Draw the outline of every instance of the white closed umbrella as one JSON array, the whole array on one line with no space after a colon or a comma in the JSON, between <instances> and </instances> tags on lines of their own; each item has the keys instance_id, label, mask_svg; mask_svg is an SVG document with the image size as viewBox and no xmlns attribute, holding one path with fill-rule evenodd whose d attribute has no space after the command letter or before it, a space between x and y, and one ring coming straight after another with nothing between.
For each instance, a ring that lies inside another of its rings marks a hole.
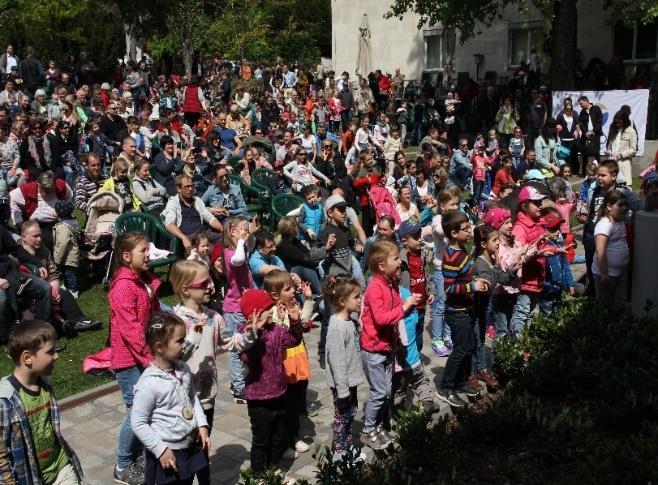
<instances>
[{"instance_id":1,"label":"white closed umbrella","mask_svg":"<svg viewBox=\"0 0 658 485\"><path fill-rule=\"evenodd\" d=\"M372 57L370 40L371 36L371 32L368 19L367 14L363 14L361 23L359 29L359 41L357 62L356 67L358 74L364 77L368 75L372 70Z\"/></svg>"}]
</instances>

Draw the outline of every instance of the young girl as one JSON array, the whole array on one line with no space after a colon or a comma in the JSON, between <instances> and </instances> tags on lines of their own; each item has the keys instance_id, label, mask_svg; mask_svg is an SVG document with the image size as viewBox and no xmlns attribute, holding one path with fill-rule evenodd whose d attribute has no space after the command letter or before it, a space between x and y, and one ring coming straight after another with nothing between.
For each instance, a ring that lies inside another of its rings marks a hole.
<instances>
[{"instance_id":1,"label":"young girl","mask_svg":"<svg viewBox=\"0 0 658 485\"><path fill-rule=\"evenodd\" d=\"M144 471L137 461L142 452L141 446L133 433L131 426L131 412L133 404L133 388L143 371L152 360L152 355L144 339L147 323L154 313L160 309L157 294L161 281L148 270L149 252L149 241L143 234L136 232L126 232L116 239L114 248L116 271L109 287L108 299L110 308L110 334L111 362L110 367L114 373L126 406L126 413L119 435L117 454L117 462L113 472L115 480L125 483L143 483Z\"/></svg>"},{"instance_id":2,"label":"young girl","mask_svg":"<svg viewBox=\"0 0 658 485\"><path fill-rule=\"evenodd\" d=\"M111 175L102 185L100 190L116 193L124 202L123 212L135 211L139 211L141 207L141 202L135 195L132 189L129 177L129 164L123 159L116 159L112 166Z\"/></svg>"},{"instance_id":3,"label":"young girl","mask_svg":"<svg viewBox=\"0 0 658 485\"><path fill-rule=\"evenodd\" d=\"M324 180L327 185L331 185L331 180L309 163L306 152L302 148L298 148L295 152L295 160L285 165L283 168L284 175L291 180L293 189L295 191L301 191L303 187L313 184L313 177Z\"/></svg>"},{"instance_id":4,"label":"young girl","mask_svg":"<svg viewBox=\"0 0 658 485\"><path fill-rule=\"evenodd\" d=\"M147 485L164 484L192 485L194 475L208 469L209 464L207 455L210 445L208 423L194 386L191 372L187 364L180 360L185 348L185 323L172 313L158 313L151 318L145 331L145 339L154 358L134 386L134 406L132 412L134 433L148 450L145 461L145 481Z\"/></svg>"},{"instance_id":5,"label":"young girl","mask_svg":"<svg viewBox=\"0 0 658 485\"><path fill-rule=\"evenodd\" d=\"M628 203L622 191L613 190L606 193L602 204L597 214L598 220L594 230L596 251L592 267L594 279L596 298L599 302L618 303L627 302L627 269L629 261L629 249L626 237L626 230L624 222L624 218L628 210Z\"/></svg>"},{"instance_id":6,"label":"young girl","mask_svg":"<svg viewBox=\"0 0 658 485\"><path fill-rule=\"evenodd\" d=\"M334 310L334 314L330 318L326 341L326 380L331 390L335 409L334 415L332 449L334 453L334 460L341 460L347 451L352 449L352 426L358 410L357 388L364 380L358 337L358 323L351 319L351 314L360 312L361 303L361 289L357 281L351 277L331 277L326 279L323 285L323 294ZM356 458L359 454L353 451L352 455Z\"/></svg>"},{"instance_id":7,"label":"young girl","mask_svg":"<svg viewBox=\"0 0 658 485\"><path fill-rule=\"evenodd\" d=\"M395 352L398 338L398 322L412 309L416 307L421 298L420 294L414 294L402 302L398 288L401 264L399 245L393 242L384 240L375 243L372 247L368 263L373 277L364 294L361 316L361 330L360 342L362 350L361 356L364 370L370 386L370 394L364 409L364 424L361 436L363 443L375 450L384 449L396 440L384 428L384 411L391 396L392 376Z\"/></svg>"},{"instance_id":8,"label":"young girl","mask_svg":"<svg viewBox=\"0 0 658 485\"><path fill-rule=\"evenodd\" d=\"M498 252L500 244L499 234L491 225L482 225L475 228L474 233L474 260L473 273L474 277L489 281L488 292L477 292L475 302L475 349L472 356L471 375L467 382L470 387L480 388L479 381L483 381L491 390L498 388L498 381L492 373L486 368L485 347L485 336L490 317L489 309L492 290L499 284L508 284L513 280L520 265L513 266L507 272L500 269Z\"/></svg>"},{"instance_id":9,"label":"young girl","mask_svg":"<svg viewBox=\"0 0 658 485\"><path fill-rule=\"evenodd\" d=\"M195 235L191 242L192 244L192 248L190 254L187 259L190 261L194 261L199 262L203 264L208 268L210 267L210 261L209 257L210 251L210 241L205 233L200 233Z\"/></svg>"},{"instance_id":10,"label":"young girl","mask_svg":"<svg viewBox=\"0 0 658 485\"><path fill-rule=\"evenodd\" d=\"M248 368L244 393L247 403L252 432L251 463L252 470L259 476L268 468L277 469L286 445L288 435L285 393L286 389L284 366L284 349L296 347L301 341L302 328L299 324L299 308L295 306L287 307L282 303L277 307L266 291L250 289L243 293L240 303L241 311L254 327L258 329L258 337L256 342L251 348L239 355ZM291 325L289 329L273 324L273 311L276 311L281 319L287 310Z\"/></svg>"},{"instance_id":11,"label":"young girl","mask_svg":"<svg viewBox=\"0 0 658 485\"><path fill-rule=\"evenodd\" d=\"M239 326L245 322L245 316L240 311L240 298L245 289L254 287L253 279L247 263L246 249L245 245L249 236L249 222L241 217L231 217L224 225L224 265L227 282L227 289L222 307L222 311L229 332L235 332ZM229 357L229 373L231 380L231 387L234 403L245 404L243 367L237 354L231 353Z\"/></svg>"},{"instance_id":12,"label":"young girl","mask_svg":"<svg viewBox=\"0 0 658 485\"><path fill-rule=\"evenodd\" d=\"M433 243L434 251L434 270L432 274L436 290L435 300L432 304L431 344L433 352L440 357L444 357L450 354L452 347L450 328L444 323L445 297L442 267L442 259L448 242L441 226L443 214L450 210L455 210L459 208L461 193L460 189L454 185L441 191L438 196L438 213L431 219L431 238L427 238L427 243Z\"/></svg>"},{"instance_id":13,"label":"young girl","mask_svg":"<svg viewBox=\"0 0 658 485\"><path fill-rule=\"evenodd\" d=\"M226 291L226 275L223 255L224 249L221 244L216 244L212 249L209 256L210 268L210 273L215 290L211 297L211 299L208 306L216 312L221 312Z\"/></svg>"},{"instance_id":14,"label":"young girl","mask_svg":"<svg viewBox=\"0 0 658 485\"><path fill-rule=\"evenodd\" d=\"M143 159L137 159L134 166L135 175L132 181L132 188L136 198L140 201L142 210L158 218L158 220L165 206L167 194L165 188L159 183L152 178L150 171L150 165L148 161Z\"/></svg>"},{"instance_id":15,"label":"young girl","mask_svg":"<svg viewBox=\"0 0 658 485\"><path fill-rule=\"evenodd\" d=\"M208 432L211 433L214 414L214 406L218 388L217 369L215 355L218 348L225 351L240 352L253 345L255 338L254 330L248 327L244 333L229 333L222 316L207 307L214 289L208 268L205 264L197 261L180 260L172 266L170 278L172 287L180 303L174 307L174 313L184 321L186 327L185 346L180 358L188 363L192 376L192 380L208 423ZM206 472L198 475L199 484L210 484L210 476Z\"/></svg>"},{"instance_id":16,"label":"young girl","mask_svg":"<svg viewBox=\"0 0 658 485\"><path fill-rule=\"evenodd\" d=\"M472 181L473 185L472 206L475 213L479 213L479 204L487 178L487 172L492 161L485 153L483 147L476 146L473 150L471 161L473 168L473 175Z\"/></svg>"},{"instance_id":17,"label":"young girl","mask_svg":"<svg viewBox=\"0 0 658 485\"><path fill-rule=\"evenodd\" d=\"M285 456L295 458L295 453L303 453L309 451L309 446L298 437L299 427L299 413L306 413L306 397L309 379L311 375L307 351L303 339L298 346L284 350L283 366L285 370L288 441L288 448ZM277 306L282 305L287 308L296 305L295 296L295 286L291 274L285 271L277 269L269 272L264 276L263 287ZM305 283L302 287L303 294L305 301L300 317L306 331L310 329L309 320L313 312L313 299L309 284ZM286 328L290 328L290 320L287 310L281 316L276 312L273 316L273 322Z\"/></svg>"},{"instance_id":18,"label":"young girl","mask_svg":"<svg viewBox=\"0 0 658 485\"><path fill-rule=\"evenodd\" d=\"M509 147L510 154L512 157L514 167L514 171L517 179L524 174L527 167L524 168L525 164L523 160L525 152L525 144L522 130L520 127L516 127L513 132L513 136L510 140Z\"/></svg>"}]
</instances>

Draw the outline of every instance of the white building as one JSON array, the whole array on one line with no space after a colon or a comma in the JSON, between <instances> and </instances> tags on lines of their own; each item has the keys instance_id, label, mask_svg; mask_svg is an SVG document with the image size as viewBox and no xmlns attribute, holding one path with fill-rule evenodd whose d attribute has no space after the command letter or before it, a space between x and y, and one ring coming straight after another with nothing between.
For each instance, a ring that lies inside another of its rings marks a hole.
<instances>
[{"instance_id":1,"label":"white building","mask_svg":"<svg viewBox=\"0 0 658 485\"><path fill-rule=\"evenodd\" d=\"M423 74L442 75L447 60L447 34L441 26L417 29L418 16L409 12L403 20L383 18L390 5L390 0L332 0L332 45L333 67L336 72L346 71L353 75L356 69L360 38L359 28L366 15L370 29L370 45L373 68L392 73L398 67L408 80L420 80ZM544 42L545 18L538 10L532 10L525 16L512 8L506 8L503 18L490 27L482 27L482 34L461 45L456 42L453 74L460 79L476 78L477 69L475 55L480 53L479 78L508 77L521 62L527 61L532 49L541 54ZM607 63L616 49L622 57L627 67L627 78L632 74L634 66L638 64L652 64L652 71L657 61L658 32L656 23L645 26L639 24L629 28L613 21L613 13L603 10L603 0L579 0L578 5L578 25L577 40L584 66L595 56Z\"/></svg>"}]
</instances>

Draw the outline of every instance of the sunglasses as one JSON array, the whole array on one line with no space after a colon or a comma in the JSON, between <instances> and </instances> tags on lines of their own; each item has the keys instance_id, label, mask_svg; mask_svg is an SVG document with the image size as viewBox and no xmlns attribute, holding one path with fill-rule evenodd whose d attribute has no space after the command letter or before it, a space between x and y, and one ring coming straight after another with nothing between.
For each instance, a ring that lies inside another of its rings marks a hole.
<instances>
[{"instance_id":1,"label":"sunglasses","mask_svg":"<svg viewBox=\"0 0 658 485\"><path fill-rule=\"evenodd\" d=\"M206 278L204 279L199 281L195 281L190 283L185 286L190 289L206 289L213 284L211 279L210 278Z\"/></svg>"}]
</instances>

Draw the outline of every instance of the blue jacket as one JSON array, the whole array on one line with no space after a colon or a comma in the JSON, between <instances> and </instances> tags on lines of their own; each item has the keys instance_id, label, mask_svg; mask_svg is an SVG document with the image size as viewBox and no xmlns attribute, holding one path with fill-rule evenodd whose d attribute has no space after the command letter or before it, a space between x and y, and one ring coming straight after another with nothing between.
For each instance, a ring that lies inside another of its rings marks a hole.
<instances>
[{"instance_id":1,"label":"blue jacket","mask_svg":"<svg viewBox=\"0 0 658 485\"><path fill-rule=\"evenodd\" d=\"M405 360L402 364L403 368L417 368L420 364L420 353L417 347L416 330L419 317L418 312L414 309L404 317L404 323L407 339L407 344L405 347ZM410 290L401 286L399 289L401 297L403 301L411 295Z\"/></svg>"},{"instance_id":2,"label":"blue jacket","mask_svg":"<svg viewBox=\"0 0 658 485\"><path fill-rule=\"evenodd\" d=\"M228 194L224 194L217 185L210 185L201 198L205 205L212 208L217 208L224 207L228 209L230 216L247 216L247 209L245 201L238 186L234 184L228 184Z\"/></svg>"},{"instance_id":3,"label":"blue jacket","mask_svg":"<svg viewBox=\"0 0 658 485\"><path fill-rule=\"evenodd\" d=\"M321 203L317 203L315 207L310 206L306 201L301 207L298 218L298 223L301 231L306 235L308 229L313 231L317 237L321 230L325 222L324 213L324 208Z\"/></svg>"},{"instance_id":4,"label":"blue jacket","mask_svg":"<svg viewBox=\"0 0 658 485\"><path fill-rule=\"evenodd\" d=\"M544 284L544 293L558 293L565 289L573 287L574 283L573 277L568 260L565 254L560 253L546 257L546 276ZM557 248L565 247L564 240L560 237L558 241L547 240L546 243Z\"/></svg>"},{"instance_id":5,"label":"blue jacket","mask_svg":"<svg viewBox=\"0 0 658 485\"><path fill-rule=\"evenodd\" d=\"M462 190L467 185L473 172L471 160L471 151L469 151L465 154L460 150L455 150L449 162L449 177L451 182Z\"/></svg>"}]
</instances>

